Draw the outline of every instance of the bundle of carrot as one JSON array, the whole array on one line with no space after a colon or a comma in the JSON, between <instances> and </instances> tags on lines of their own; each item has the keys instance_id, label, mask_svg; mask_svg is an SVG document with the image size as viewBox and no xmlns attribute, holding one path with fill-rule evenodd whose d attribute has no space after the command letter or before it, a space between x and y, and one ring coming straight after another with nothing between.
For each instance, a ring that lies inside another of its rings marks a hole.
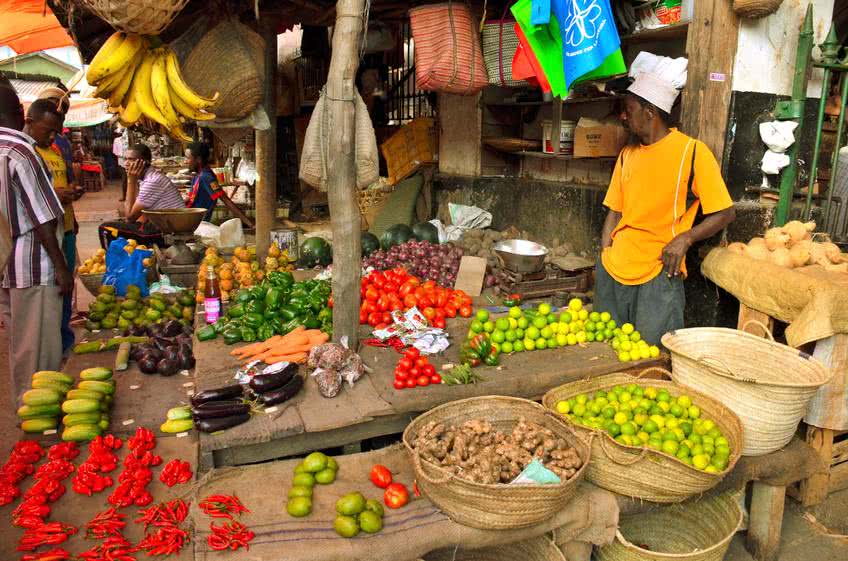
<instances>
[{"instance_id":1,"label":"bundle of carrot","mask_svg":"<svg viewBox=\"0 0 848 561\"><path fill-rule=\"evenodd\" d=\"M244 363L260 360L268 364L274 364L280 362L290 362L301 363L305 362L312 348L327 342L330 338L327 334L317 329L306 329L301 325L284 336L276 335L262 342L255 343L234 349L230 354L236 357Z\"/></svg>"}]
</instances>

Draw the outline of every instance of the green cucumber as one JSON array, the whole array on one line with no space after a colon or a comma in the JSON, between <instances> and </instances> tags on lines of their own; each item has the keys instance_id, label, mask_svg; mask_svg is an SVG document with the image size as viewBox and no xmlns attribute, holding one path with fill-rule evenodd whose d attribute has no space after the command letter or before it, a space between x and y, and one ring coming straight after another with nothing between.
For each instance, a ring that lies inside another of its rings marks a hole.
<instances>
[{"instance_id":1,"label":"green cucumber","mask_svg":"<svg viewBox=\"0 0 848 561\"><path fill-rule=\"evenodd\" d=\"M98 391L107 395L112 395L116 389L113 381L105 382L107 381L101 381L87 380L81 382L76 386L80 389L84 389Z\"/></svg>"},{"instance_id":2,"label":"green cucumber","mask_svg":"<svg viewBox=\"0 0 848 561\"><path fill-rule=\"evenodd\" d=\"M42 433L47 430L56 429L58 424L58 417L37 417L35 418L28 419L22 422L21 427L24 432L31 433Z\"/></svg>"},{"instance_id":3,"label":"green cucumber","mask_svg":"<svg viewBox=\"0 0 848 561\"><path fill-rule=\"evenodd\" d=\"M80 379L84 381L104 381L112 379L112 370L104 367L94 367L92 368L88 368L80 372Z\"/></svg>"},{"instance_id":4,"label":"green cucumber","mask_svg":"<svg viewBox=\"0 0 848 561\"><path fill-rule=\"evenodd\" d=\"M65 384L72 385L74 382L74 378L62 372L54 371L38 371L33 374L32 377L33 380L40 379L46 379L53 380Z\"/></svg>"},{"instance_id":5,"label":"green cucumber","mask_svg":"<svg viewBox=\"0 0 848 561\"><path fill-rule=\"evenodd\" d=\"M39 417L50 417L60 415L60 406L57 404L49 404L47 405L41 405L37 406L23 405L17 411L18 417L22 419L29 419Z\"/></svg>"},{"instance_id":6,"label":"green cucumber","mask_svg":"<svg viewBox=\"0 0 848 561\"><path fill-rule=\"evenodd\" d=\"M52 380L39 378L32 380L32 389L51 389L56 391L63 395L64 395L71 389L70 385Z\"/></svg>"},{"instance_id":7,"label":"green cucumber","mask_svg":"<svg viewBox=\"0 0 848 561\"><path fill-rule=\"evenodd\" d=\"M87 413L99 411L101 405L99 401L91 399L75 399L71 400L68 400L63 403L61 408L63 412L68 414L79 413Z\"/></svg>"},{"instance_id":8,"label":"green cucumber","mask_svg":"<svg viewBox=\"0 0 848 561\"><path fill-rule=\"evenodd\" d=\"M35 406L40 405L57 404L61 401L61 396L59 392L53 389L31 389L24 393L22 397L22 400L25 405Z\"/></svg>"},{"instance_id":9,"label":"green cucumber","mask_svg":"<svg viewBox=\"0 0 848 561\"><path fill-rule=\"evenodd\" d=\"M184 419L180 420L168 420L160 426L160 430L165 433L179 433L188 431L194 428L194 424L192 419Z\"/></svg>"},{"instance_id":10,"label":"green cucumber","mask_svg":"<svg viewBox=\"0 0 848 561\"><path fill-rule=\"evenodd\" d=\"M175 407L169 410L166 415L167 420L171 421L174 420L180 420L191 419L191 410L190 406L181 406L179 407Z\"/></svg>"},{"instance_id":11,"label":"green cucumber","mask_svg":"<svg viewBox=\"0 0 848 561\"><path fill-rule=\"evenodd\" d=\"M104 401L106 396L102 392L90 390L78 389L72 389L67 394L66 398L71 400L76 399L93 399L99 401Z\"/></svg>"},{"instance_id":12,"label":"green cucumber","mask_svg":"<svg viewBox=\"0 0 848 561\"><path fill-rule=\"evenodd\" d=\"M90 413L77 413L65 415L62 420L63 425L67 427L82 424L97 424L101 419L99 412L92 412Z\"/></svg>"},{"instance_id":13,"label":"green cucumber","mask_svg":"<svg viewBox=\"0 0 848 561\"><path fill-rule=\"evenodd\" d=\"M101 428L96 424L80 424L64 428L62 435L62 441L88 441L93 439L102 433Z\"/></svg>"}]
</instances>

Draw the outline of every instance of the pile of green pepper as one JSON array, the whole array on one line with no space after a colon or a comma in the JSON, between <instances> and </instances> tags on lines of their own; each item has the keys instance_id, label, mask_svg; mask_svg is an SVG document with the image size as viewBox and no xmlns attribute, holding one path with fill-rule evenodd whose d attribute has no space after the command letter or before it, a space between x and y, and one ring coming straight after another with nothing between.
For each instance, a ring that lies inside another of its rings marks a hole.
<instances>
[{"instance_id":1,"label":"pile of green pepper","mask_svg":"<svg viewBox=\"0 0 848 561\"><path fill-rule=\"evenodd\" d=\"M330 282L321 280L311 280L296 282L290 272L270 272L260 286L239 290L232 298L225 314L214 324L205 326L197 331L199 341L213 340L220 334L226 344L263 341L275 335L284 335L301 325L309 329L319 329L332 336L332 311L328 302L331 292Z\"/></svg>"},{"instance_id":2,"label":"pile of green pepper","mask_svg":"<svg viewBox=\"0 0 848 561\"><path fill-rule=\"evenodd\" d=\"M486 333L480 333L463 343L460 356L462 364L466 364L473 367L479 366L482 362L489 366L497 366L499 363L499 350L494 346Z\"/></svg>"}]
</instances>

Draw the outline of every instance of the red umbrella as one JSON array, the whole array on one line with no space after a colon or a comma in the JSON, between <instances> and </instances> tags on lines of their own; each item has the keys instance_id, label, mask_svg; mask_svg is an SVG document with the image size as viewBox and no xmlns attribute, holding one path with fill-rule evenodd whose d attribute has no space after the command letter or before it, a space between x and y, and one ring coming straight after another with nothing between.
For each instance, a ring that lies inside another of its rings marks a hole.
<instances>
[{"instance_id":1,"label":"red umbrella","mask_svg":"<svg viewBox=\"0 0 848 561\"><path fill-rule=\"evenodd\" d=\"M18 55L47 49L74 45L74 42L59 22L44 0L0 0L0 14L4 14L0 21L0 45L10 46Z\"/></svg>"}]
</instances>

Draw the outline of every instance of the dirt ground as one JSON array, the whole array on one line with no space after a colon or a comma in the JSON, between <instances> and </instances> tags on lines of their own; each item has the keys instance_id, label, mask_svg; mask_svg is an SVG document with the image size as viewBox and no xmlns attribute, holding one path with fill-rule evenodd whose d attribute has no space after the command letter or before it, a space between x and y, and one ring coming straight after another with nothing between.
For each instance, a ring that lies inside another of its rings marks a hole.
<instances>
[{"instance_id":1,"label":"dirt ground","mask_svg":"<svg viewBox=\"0 0 848 561\"><path fill-rule=\"evenodd\" d=\"M778 561L843 561L848 559L848 515L848 490L831 495L826 502L808 512L823 526L816 526L804 517L806 511L796 502L788 498L784 519L781 550ZM86 194L75 206L76 213L80 228L77 244L78 254L83 259L89 256L98 248L97 227L99 223L116 217L117 200L120 196L120 184L111 183L101 192ZM6 401L0 409L0 459L7 458L11 445L23 435L15 427L17 422L11 397L8 372L8 341L5 328L0 330L0 373L0 396ZM740 533L733 541L725 561L748 561L753 558L744 550L744 535ZM79 309L86 309L91 297L81 283L77 282L77 304ZM8 523L5 519L12 507L2 507L0 511L0 523Z\"/></svg>"}]
</instances>

